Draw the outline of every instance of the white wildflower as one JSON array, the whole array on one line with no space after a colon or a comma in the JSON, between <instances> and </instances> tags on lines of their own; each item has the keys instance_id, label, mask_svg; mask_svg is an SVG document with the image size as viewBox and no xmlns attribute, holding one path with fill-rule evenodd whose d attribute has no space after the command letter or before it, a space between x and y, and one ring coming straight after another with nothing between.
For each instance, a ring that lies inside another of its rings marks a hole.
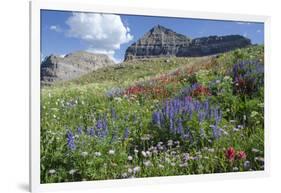
<instances>
[{"instance_id":1,"label":"white wildflower","mask_svg":"<svg viewBox=\"0 0 281 193\"><path fill-rule=\"evenodd\" d=\"M185 162L178 165L181 167L187 167L189 165L187 164L189 163Z\"/></svg>"},{"instance_id":2,"label":"white wildflower","mask_svg":"<svg viewBox=\"0 0 281 193\"><path fill-rule=\"evenodd\" d=\"M111 163L111 166L115 167L118 166L117 163Z\"/></svg>"},{"instance_id":3,"label":"white wildflower","mask_svg":"<svg viewBox=\"0 0 281 193\"><path fill-rule=\"evenodd\" d=\"M145 151L143 151L141 152L144 157L147 157L147 155Z\"/></svg>"},{"instance_id":4,"label":"white wildflower","mask_svg":"<svg viewBox=\"0 0 281 193\"><path fill-rule=\"evenodd\" d=\"M165 157L165 162L170 163L172 161L167 157Z\"/></svg>"},{"instance_id":5,"label":"white wildflower","mask_svg":"<svg viewBox=\"0 0 281 193\"><path fill-rule=\"evenodd\" d=\"M109 152L107 152L111 155L114 155L115 153L115 151L113 150L109 150Z\"/></svg>"},{"instance_id":6,"label":"white wildflower","mask_svg":"<svg viewBox=\"0 0 281 193\"><path fill-rule=\"evenodd\" d=\"M159 164L158 167L162 169L165 167L161 164Z\"/></svg>"},{"instance_id":7,"label":"white wildflower","mask_svg":"<svg viewBox=\"0 0 281 193\"><path fill-rule=\"evenodd\" d=\"M142 142L143 141L147 141L150 140L151 136L148 134L147 134L141 137Z\"/></svg>"},{"instance_id":8,"label":"white wildflower","mask_svg":"<svg viewBox=\"0 0 281 193\"><path fill-rule=\"evenodd\" d=\"M137 166L133 168L133 172L136 173L140 172L141 168L138 166Z\"/></svg>"},{"instance_id":9,"label":"white wildflower","mask_svg":"<svg viewBox=\"0 0 281 193\"><path fill-rule=\"evenodd\" d=\"M224 78L222 79L226 80L230 80L232 78L229 76L224 76Z\"/></svg>"},{"instance_id":10,"label":"white wildflower","mask_svg":"<svg viewBox=\"0 0 281 193\"><path fill-rule=\"evenodd\" d=\"M148 148L148 151L151 151L155 148L152 146Z\"/></svg>"},{"instance_id":11,"label":"white wildflower","mask_svg":"<svg viewBox=\"0 0 281 193\"><path fill-rule=\"evenodd\" d=\"M164 147L162 146L158 146L159 151L160 150L164 150Z\"/></svg>"},{"instance_id":12,"label":"white wildflower","mask_svg":"<svg viewBox=\"0 0 281 193\"><path fill-rule=\"evenodd\" d=\"M155 151L154 149L152 153L154 154L158 154L158 152L155 148Z\"/></svg>"},{"instance_id":13,"label":"white wildflower","mask_svg":"<svg viewBox=\"0 0 281 193\"><path fill-rule=\"evenodd\" d=\"M128 160L131 161L133 160L133 157L132 156L128 156Z\"/></svg>"},{"instance_id":14,"label":"white wildflower","mask_svg":"<svg viewBox=\"0 0 281 193\"><path fill-rule=\"evenodd\" d=\"M84 158L85 157L88 155L88 152L84 151L86 152L82 152L81 154Z\"/></svg>"},{"instance_id":15,"label":"white wildflower","mask_svg":"<svg viewBox=\"0 0 281 193\"><path fill-rule=\"evenodd\" d=\"M125 172L121 175L123 179L124 178L128 178L126 177L128 176L126 172Z\"/></svg>"},{"instance_id":16,"label":"white wildflower","mask_svg":"<svg viewBox=\"0 0 281 193\"><path fill-rule=\"evenodd\" d=\"M133 173L133 170L131 168L128 168L128 173L131 173L129 174Z\"/></svg>"},{"instance_id":17,"label":"white wildflower","mask_svg":"<svg viewBox=\"0 0 281 193\"><path fill-rule=\"evenodd\" d=\"M228 135L228 132L223 129L220 129L220 130L223 134L224 135Z\"/></svg>"},{"instance_id":18,"label":"white wildflower","mask_svg":"<svg viewBox=\"0 0 281 193\"><path fill-rule=\"evenodd\" d=\"M168 140L167 146L168 144L168 146L172 146L173 144L173 140Z\"/></svg>"},{"instance_id":19,"label":"white wildflower","mask_svg":"<svg viewBox=\"0 0 281 193\"><path fill-rule=\"evenodd\" d=\"M56 173L56 170L55 169L51 169L47 172L50 174L52 174Z\"/></svg>"},{"instance_id":20,"label":"white wildflower","mask_svg":"<svg viewBox=\"0 0 281 193\"><path fill-rule=\"evenodd\" d=\"M254 148L252 148L252 152L254 153L258 153L260 151L258 149Z\"/></svg>"},{"instance_id":21,"label":"white wildflower","mask_svg":"<svg viewBox=\"0 0 281 193\"><path fill-rule=\"evenodd\" d=\"M174 156L178 153L175 151L171 151L170 155L171 154L173 156Z\"/></svg>"},{"instance_id":22,"label":"white wildflower","mask_svg":"<svg viewBox=\"0 0 281 193\"><path fill-rule=\"evenodd\" d=\"M264 158L262 157L255 157L255 160L263 163L264 162Z\"/></svg>"},{"instance_id":23,"label":"white wildflower","mask_svg":"<svg viewBox=\"0 0 281 193\"><path fill-rule=\"evenodd\" d=\"M152 164L149 160L142 163L147 167L153 166L152 165Z\"/></svg>"},{"instance_id":24,"label":"white wildflower","mask_svg":"<svg viewBox=\"0 0 281 193\"><path fill-rule=\"evenodd\" d=\"M251 166L250 161L246 160L243 165L245 170L251 169L250 168L250 164Z\"/></svg>"},{"instance_id":25,"label":"white wildflower","mask_svg":"<svg viewBox=\"0 0 281 193\"><path fill-rule=\"evenodd\" d=\"M190 157L189 153L183 153L183 159L184 161L188 161L190 158Z\"/></svg>"},{"instance_id":26,"label":"white wildflower","mask_svg":"<svg viewBox=\"0 0 281 193\"><path fill-rule=\"evenodd\" d=\"M100 152L96 152L94 153L96 157L100 157L101 155L101 153Z\"/></svg>"},{"instance_id":27,"label":"white wildflower","mask_svg":"<svg viewBox=\"0 0 281 193\"><path fill-rule=\"evenodd\" d=\"M161 146L163 143L161 140L160 143L159 141L157 145Z\"/></svg>"},{"instance_id":28,"label":"white wildflower","mask_svg":"<svg viewBox=\"0 0 281 193\"><path fill-rule=\"evenodd\" d=\"M244 128L243 125L238 125L237 128L239 129L243 129Z\"/></svg>"},{"instance_id":29,"label":"white wildflower","mask_svg":"<svg viewBox=\"0 0 281 193\"><path fill-rule=\"evenodd\" d=\"M70 175L72 175L77 171L75 169L71 169L69 172Z\"/></svg>"},{"instance_id":30,"label":"white wildflower","mask_svg":"<svg viewBox=\"0 0 281 193\"><path fill-rule=\"evenodd\" d=\"M151 152L150 151L146 151L146 154L149 158L151 156Z\"/></svg>"},{"instance_id":31,"label":"white wildflower","mask_svg":"<svg viewBox=\"0 0 281 193\"><path fill-rule=\"evenodd\" d=\"M179 145L181 143L179 141L175 141L174 143L175 145Z\"/></svg>"}]
</instances>

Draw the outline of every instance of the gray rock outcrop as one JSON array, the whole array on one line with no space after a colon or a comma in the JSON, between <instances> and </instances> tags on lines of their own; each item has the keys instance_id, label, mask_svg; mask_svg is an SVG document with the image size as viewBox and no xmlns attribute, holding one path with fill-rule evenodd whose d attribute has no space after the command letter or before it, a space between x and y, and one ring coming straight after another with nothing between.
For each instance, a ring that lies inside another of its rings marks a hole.
<instances>
[{"instance_id":1,"label":"gray rock outcrop","mask_svg":"<svg viewBox=\"0 0 281 193\"><path fill-rule=\"evenodd\" d=\"M138 59L167 56L185 57L202 56L216 54L251 45L251 40L240 35L214 36L205 37L192 39L184 35L175 32L170 29L158 25L154 27L141 38L136 42L127 48L125 55L125 60Z\"/></svg>"},{"instance_id":2,"label":"gray rock outcrop","mask_svg":"<svg viewBox=\"0 0 281 193\"><path fill-rule=\"evenodd\" d=\"M95 54L83 51L78 51L80 52L75 52L67 55L63 57L59 56L51 55L45 58L45 59L41 64L41 83L46 84L50 84L57 81L71 80L85 74L93 71L107 66L114 65L114 63L107 55L103 54Z\"/></svg>"}]
</instances>

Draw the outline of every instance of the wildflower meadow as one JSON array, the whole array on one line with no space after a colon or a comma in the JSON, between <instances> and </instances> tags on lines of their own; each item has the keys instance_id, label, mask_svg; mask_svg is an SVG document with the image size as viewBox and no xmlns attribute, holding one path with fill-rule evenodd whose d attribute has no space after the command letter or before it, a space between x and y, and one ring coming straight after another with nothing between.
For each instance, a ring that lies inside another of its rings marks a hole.
<instances>
[{"instance_id":1,"label":"wildflower meadow","mask_svg":"<svg viewBox=\"0 0 281 193\"><path fill-rule=\"evenodd\" d=\"M116 66L105 67L73 80L57 83L51 86L41 87L41 158L41 183L49 183L83 181L148 177L237 172L264 170L264 57L263 46L254 46L228 52L214 56L209 56L189 58L159 58L124 62Z\"/></svg>"}]
</instances>

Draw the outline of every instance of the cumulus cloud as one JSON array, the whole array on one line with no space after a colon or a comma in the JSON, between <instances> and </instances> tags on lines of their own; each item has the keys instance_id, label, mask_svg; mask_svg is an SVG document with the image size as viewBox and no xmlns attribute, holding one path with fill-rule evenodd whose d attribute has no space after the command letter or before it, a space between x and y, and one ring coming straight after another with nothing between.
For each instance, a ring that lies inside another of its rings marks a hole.
<instances>
[{"instance_id":1,"label":"cumulus cloud","mask_svg":"<svg viewBox=\"0 0 281 193\"><path fill-rule=\"evenodd\" d=\"M246 32L244 33L243 34L244 37L248 37L248 33Z\"/></svg>"},{"instance_id":2,"label":"cumulus cloud","mask_svg":"<svg viewBox=\"0 0 281 193\"><path fill-rule=\"evenodd\" d=\"M236 24L241 25L251 25L253 23L249 22L236 22Z\"/></svg>"},{"instance_id":3,"label":"cumulus cloud","mask_svg":"<svg viewBox=\"0 0 281 193\"><path fill-rule=\"evenodd\" d=\"M62 32L62 28L61 30L60 26L54 25L52 25L48 28L51 30L57 32Z\"/></svg>"},{"instance_id":4,"label":"cumulus cloud","mask_svg":"<svg viewBox=\"0 0 281 193\"><path fill-rule=\"evenodd\" d=\"M116 63L118 63L122 62L121 59L119 59L113 56L115 55L115 50L108 50L102 49L92 48L88 48L86 51L88 52L101 54L105 54L112 60Z\"/></svg>"},{"instance_id":5,"label":"cumulus cloud","mask_svg":"<svg viewBox=\"0 0 281 193\"><path fill-rule=\"evenodd\" d=\"M120 17L121 16L110 14L105 14L83 13L74 13L67 19L66 23L69 27L66 34L70 37L74 37L82 40L89 45L88 51L96 53L101 53L106 54L114 60L114 55L116 50L120 49L121 44L127 43L133 39L133 37L130 33L129 27L124 25Z\"/></svg>"}]
</instances>

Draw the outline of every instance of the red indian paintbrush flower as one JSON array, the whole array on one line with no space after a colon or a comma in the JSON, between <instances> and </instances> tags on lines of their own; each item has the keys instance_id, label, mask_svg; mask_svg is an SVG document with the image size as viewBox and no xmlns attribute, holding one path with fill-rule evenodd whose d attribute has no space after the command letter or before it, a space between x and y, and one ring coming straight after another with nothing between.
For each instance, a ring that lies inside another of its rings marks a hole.
<instances>
[{"instance_id":1,"label":"red indian paintbrush flower","mask_svg":"<svg viewBox=\"0 0 281 193\"><path fill-rule=\"evenodd\" d=\"M227 159L230 159L228 160L233 161L235 158L235 149L233 147L229 147L227 150L225 156L226 154Z\"/></svg>"},{"instance_id":2,"label":"red indian paintbrush flower","mask_svg":"<svg viewBox=\"0 0 281 193\"><path fill-rule=\"evenodd\" d=\"M244 151L240 151L236 153L238 154L237 155L238 159L243 160L241 159L246 159L246 153Z\"/></svg>"}]
</instances>

